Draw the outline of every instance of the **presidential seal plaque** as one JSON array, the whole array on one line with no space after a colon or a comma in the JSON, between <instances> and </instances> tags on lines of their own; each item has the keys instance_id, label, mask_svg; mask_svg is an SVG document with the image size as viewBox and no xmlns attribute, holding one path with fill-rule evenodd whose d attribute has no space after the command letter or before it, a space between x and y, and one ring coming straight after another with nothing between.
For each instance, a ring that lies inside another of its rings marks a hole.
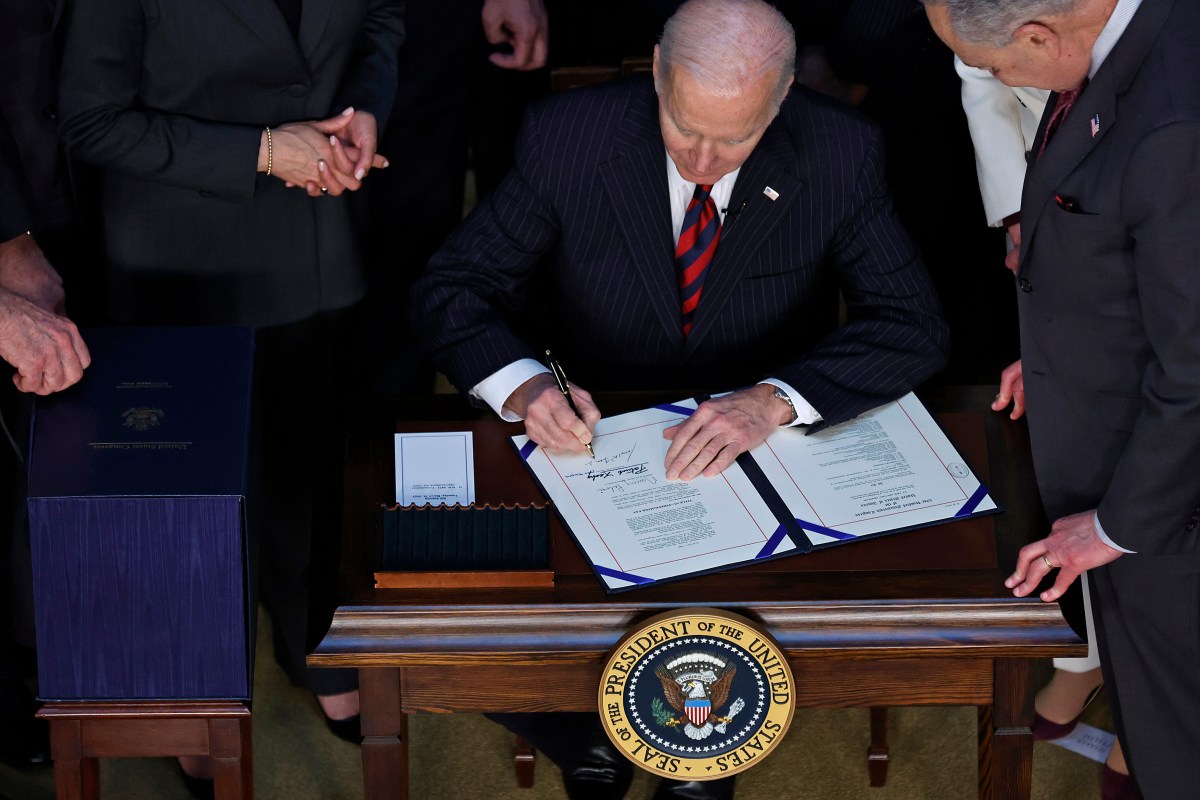
<instances>
[{"instance_id":1,"label":"presidential seal plaque","mask_svg":"<svg viewBox=\"0 0 1200 800\"><path fill-rule=\"evenodd\" d=\"M631 761L654 774L679 780L708 780L734 775L757 764L780 743L793 717L795 693L792 674L780 647L767 633L744 617L707 607L665 612L646 621L619 641L604 665L599 692L599 710L607 735Z\"/></svg>"}]
</instances>

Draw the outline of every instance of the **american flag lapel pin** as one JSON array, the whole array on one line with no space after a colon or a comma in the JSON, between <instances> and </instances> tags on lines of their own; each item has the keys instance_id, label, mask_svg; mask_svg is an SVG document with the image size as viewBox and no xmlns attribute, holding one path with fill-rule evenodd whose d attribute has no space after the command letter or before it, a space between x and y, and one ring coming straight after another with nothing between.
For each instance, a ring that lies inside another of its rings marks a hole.
<instances>
[{"instance_id":1,"label":"american flag lapel pin","mask_svg":"<svg viewBox=\"0 0 1200 800\"><path fill-rule=\"evenodd\" d=\"M776 201L779 197L779 193L770 186L765 186L763 192L766 197L772 201Z\"/></svg>"},{"instance_id":2,"label":"american flag lapel pin","mask_svg":"<svg viewBox=\"0 0 1200 800\"><path fill-rule=\"evenodd\" d=\"M1090 129L1092 138L1094 138L1100 133L1100 118L1099 113L1093 116L1090 122Z\"/></svg>"}]
</instances>

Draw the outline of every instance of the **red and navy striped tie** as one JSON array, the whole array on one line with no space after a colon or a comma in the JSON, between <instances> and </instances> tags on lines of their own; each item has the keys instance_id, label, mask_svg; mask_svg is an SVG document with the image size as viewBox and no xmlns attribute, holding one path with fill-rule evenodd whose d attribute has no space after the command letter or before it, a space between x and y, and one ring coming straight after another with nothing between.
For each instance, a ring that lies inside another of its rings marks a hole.
<instances>
[{"instance_id":1,"label":"red and navy striped tie","mask_svg":"<svg viewBox=\"0 0 1200 800\"><path fill-rule=\"evenodd\" d=\"M690 332L708 267L713 257L720 235L721 226L715 203L710 196L712 185L697 184L693 197L685 213L675 255L681 303L683 333L686 337Z\"/></svg>"}]
</instances>

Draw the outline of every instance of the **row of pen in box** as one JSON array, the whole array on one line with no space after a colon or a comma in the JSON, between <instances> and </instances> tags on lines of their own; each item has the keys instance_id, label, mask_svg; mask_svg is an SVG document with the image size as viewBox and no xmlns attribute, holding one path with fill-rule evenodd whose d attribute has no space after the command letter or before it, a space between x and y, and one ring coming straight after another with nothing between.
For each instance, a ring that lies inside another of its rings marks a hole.
<instances>
[{"instance_id":1,"label":"row of pen in box","mask_svg":"<svg viewBox=\"0 0 1200 800\"><path fill-rule=\"evenodd\" d=\"M548 535L549 508L544 505L446 506L383 506L381 569L387 571L458 570L528 570L545 569L549 564Z\"/></svg>"}]
</instances>

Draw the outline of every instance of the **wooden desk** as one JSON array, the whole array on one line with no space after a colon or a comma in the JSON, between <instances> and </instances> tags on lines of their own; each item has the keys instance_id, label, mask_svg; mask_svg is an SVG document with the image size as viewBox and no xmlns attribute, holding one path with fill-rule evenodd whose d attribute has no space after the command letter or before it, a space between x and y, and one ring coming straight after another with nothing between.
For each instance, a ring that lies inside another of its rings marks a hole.
<instances>
[{"instance_id":1,"label":"wooden desk","mask_svg":"<svg viewBox=\"0 0 1200 800\"><path fill-rule=\"evenodd\" d=\"M1003 584L1020 546L1048 530L1037 500L1024 425L986 410L993 392L967 388L925 398L972 469L1007 509L1002 515L960 522L615 595L606 595L557 519L551 526L555 588L508 590L374 590L372 578L380 548L380 503L393 500L393 430L474 430L477 497L480 502L527 501L543 497L506 439L521 427L481 418L455 398L363 410L348 433L342 584L347 604L338 610L328 635L308 661L313 666L358 667L361 679L365 794L369 800L407 796L406 713L594 710L602 658L629 626L660 611L690 605L717 606L757 619L771 631L790 657L799 707L872 707L892 705L973 705L979 708L979 797L1029 798L1032 761L1030 659L1082 655L1086 648L1064 621L1057 605L1013 598ZM606 413L646 406L650 397L600 398Z\"/></svg>"}]
</instances>

